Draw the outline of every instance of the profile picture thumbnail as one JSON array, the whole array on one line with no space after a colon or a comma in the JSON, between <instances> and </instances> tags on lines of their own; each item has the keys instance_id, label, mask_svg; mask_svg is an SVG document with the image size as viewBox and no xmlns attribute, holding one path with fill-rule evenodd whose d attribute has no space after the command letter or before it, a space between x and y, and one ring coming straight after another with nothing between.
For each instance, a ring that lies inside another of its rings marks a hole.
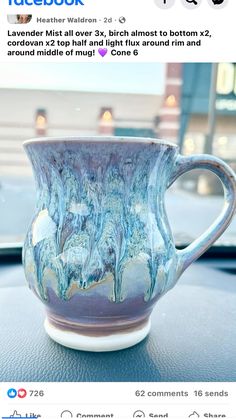
<instances>
[{"instance_id":1,"label":"profile picture thumbnail","mask_svg":"<svg viewBox=\"0 0 236 419\"><path fill-rule=\"evenodd\" d=\"M29 23L32 19L32 15L30 14L16 14L12 15L7 15L7 17L8 23L13 24L25 24Z\"/></svg>"}]
</instances>

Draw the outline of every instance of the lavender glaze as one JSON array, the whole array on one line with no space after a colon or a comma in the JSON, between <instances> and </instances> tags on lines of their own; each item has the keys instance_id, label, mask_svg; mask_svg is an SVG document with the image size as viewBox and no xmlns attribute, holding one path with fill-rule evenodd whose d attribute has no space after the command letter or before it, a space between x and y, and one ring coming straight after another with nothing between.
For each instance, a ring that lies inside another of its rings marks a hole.
<instances>
[{"instance_id":1,"label":"lavender glaze","mask_svg":"<svg viewBox=\"0 0 236 419\"><path fill-rule=\"evenodd\" d=\"M235 181L229 168L217 159L210 157L209 169L216 172L228 189L228 210L224 210L218 224L204 235L194 244L181 253L176 250L166 213L164 199L165 191L178 175L200 165L204 166L203 156L188 158L179 157L177 146L156 140L102 139L78 139L39 140L26 142L25 147L32 164L37 186L37 199L36 210L25 240L23 256L26 277L30 287L46 305L51 322L64 329L75 330L77 324L79 333L84 326L84 333L89 333L89 327L101 334L107 330L138 325L146 321L150 314L153 304L164 294L173 287L183 270L194 260L203 253L227 226L232 217L235 204Z\"/></svg>"}]
</instances>

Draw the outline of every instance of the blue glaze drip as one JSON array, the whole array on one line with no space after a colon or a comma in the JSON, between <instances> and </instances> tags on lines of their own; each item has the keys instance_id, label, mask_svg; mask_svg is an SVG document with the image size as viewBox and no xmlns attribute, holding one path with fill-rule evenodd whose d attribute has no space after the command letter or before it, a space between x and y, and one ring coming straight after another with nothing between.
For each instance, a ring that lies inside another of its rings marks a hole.
<instances>
[{"instance_id":1,"label":"blue glaze drip","mask_svg":"<svg viewBox=\"0 0 236 419\"><path fill-rule=\"evenodd\" d=\"M65 300L70 298L72 289L76 286L76 292L84 292L110 279L113 281L113 295L106 296L115 302L121 302L130 296L132 287L127 282L126 277L131 281L129 272L138 264L144 275L145 287L133 278L133 287L140 287L145 302L157 298L173 286L176 280L176 252L172 235L165 212L164 195L169 183L177 154L176 148L165 144L91 143L63 141L51 143L29 143L26 148L33 167L37 185L37 201L36 212L26 238L23 253L26 276L30 284L43 300L47 300L47 290L50 285L59 297Z\"/></svg>"}]
</instances>

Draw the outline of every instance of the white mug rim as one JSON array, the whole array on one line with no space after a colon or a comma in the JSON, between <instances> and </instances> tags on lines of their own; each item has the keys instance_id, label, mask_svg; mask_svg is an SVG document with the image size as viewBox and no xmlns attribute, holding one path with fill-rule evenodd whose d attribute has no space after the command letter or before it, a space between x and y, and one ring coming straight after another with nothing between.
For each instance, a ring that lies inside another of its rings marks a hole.
<instances>
[{"instance_id":1,"label":"white mug rim","mask_svg":"<svg viewBox=\"0 0 236 419\"><path fill-rule=\"evenodd\" d=\"M69 142L86 143L101 143L126 144L130 143L135 144L144 144L148 145L152 144L163 145L168 146L172 148L178 148L178 145L169 141L161 139L156 138L144 137L138 137L116 136L60 136L58 137L37 137L26 140L23 143L23 147L34 144L38 144L59 143Z\"/></svg>"}]
</instances>

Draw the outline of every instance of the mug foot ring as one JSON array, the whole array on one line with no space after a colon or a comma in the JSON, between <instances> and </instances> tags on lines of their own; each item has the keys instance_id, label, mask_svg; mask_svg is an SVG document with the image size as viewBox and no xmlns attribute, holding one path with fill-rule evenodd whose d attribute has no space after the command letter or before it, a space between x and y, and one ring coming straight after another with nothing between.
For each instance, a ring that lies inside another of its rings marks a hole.
<instances>
[{"instance_id":1,"label":"mug foot ring","mask_svg":"<svg viewBox=\"0 0 236 419\"><path fill-rule=\"evenodd\" d=\"M46 332L50 337L52 339L58 343L69 348L79 350L85 351L100 352L107 352L125 349L133 346L137 344L143 340L149 333L151 324L150 319L145 324L142 328L131 331L124 333L117 333L112 335L102 336L88 336L73 332L69 331L65 331L56 327L50 323L48 319L46 318L44 325Z\"/></svg>"}]
</instances>

